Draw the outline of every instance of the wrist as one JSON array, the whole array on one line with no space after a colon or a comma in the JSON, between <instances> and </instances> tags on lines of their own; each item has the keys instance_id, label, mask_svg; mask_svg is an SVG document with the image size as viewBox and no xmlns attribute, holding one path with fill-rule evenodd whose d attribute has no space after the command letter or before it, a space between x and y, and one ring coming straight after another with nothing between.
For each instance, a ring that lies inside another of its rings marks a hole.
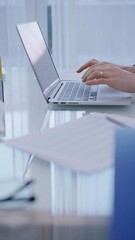
<instances>
[{"instance_id":1,"label":"wrist","mask_svg":"<svg viewBox=\"0 0 135 240\"><path fill-rule=\"evenodd\" d=\"M126 71L128 71L132 73L135 73L135 65L131 65L133 66L123 66L122 69Z\"/></svg>"}]
</instances>

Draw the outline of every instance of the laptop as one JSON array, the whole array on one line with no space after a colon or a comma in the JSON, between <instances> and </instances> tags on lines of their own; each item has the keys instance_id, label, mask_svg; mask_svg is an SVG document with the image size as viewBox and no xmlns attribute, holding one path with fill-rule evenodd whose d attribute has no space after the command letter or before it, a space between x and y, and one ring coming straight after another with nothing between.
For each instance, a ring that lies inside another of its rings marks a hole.
<instances>
[{"instance_id":1,"label":"laptop","mask_svg":"<svg viewBox=\"0 0 135 240\"><path fill-rule=\"evenodd\" d=\"M74 81L70 80L61 80L45 40L42 33L40 26L37 22L32 22L28 23L22 24L17 25L17 29L27 55L29 59L38 81L41 88L43 94L48 104L49 103L55 104L82 105L129 105L131 102L131 94L118 91L112 88L105 85L94 86L89 86L82 82L78 80Z\"/></svg>"}]
</instances>

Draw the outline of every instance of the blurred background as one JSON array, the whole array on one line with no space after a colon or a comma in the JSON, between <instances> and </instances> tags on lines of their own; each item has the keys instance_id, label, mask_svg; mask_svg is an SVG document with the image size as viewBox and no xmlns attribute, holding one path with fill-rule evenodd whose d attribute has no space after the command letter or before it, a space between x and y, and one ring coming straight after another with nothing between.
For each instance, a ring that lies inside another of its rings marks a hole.
<instances>
[{"instance_id":1,"label":"blurred background","mask_svg":"<svg viewBox=\"0 0 135 240\"><path fill-rule=\"evenodd\" d=\"M106 60L117 63L126 65L135 63L135 29L134 25L135 21L135 0L0 0L0 27L1 31L0 36L0 54L3 60L3 67L18 66L26 66L28 62L19 38L17 34L15 26L17 24L35 20L39 22L54 59L56 65L59 69L68 68L75 68L89 59L94 58L101 60Z\"/></svg>"}]
</instances>

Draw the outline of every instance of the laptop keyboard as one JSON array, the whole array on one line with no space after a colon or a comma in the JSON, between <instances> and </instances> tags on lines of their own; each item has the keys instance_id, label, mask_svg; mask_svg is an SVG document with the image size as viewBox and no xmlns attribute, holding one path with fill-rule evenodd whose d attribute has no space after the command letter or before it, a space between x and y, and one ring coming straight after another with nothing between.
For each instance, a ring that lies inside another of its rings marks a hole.
<instances>
[{"instance_id":1,"label":"laptop keyboard","mask_svg":"<svg viewBox=\"0 0 135 240\"><path fill-rule=\"evenodd\" d=\"M89 86L83 83L68 82L64 84L64 86L63 90L60 94L58 98L58 100L65 101L85 101L92 100L96 101L97 97L97 86Z\"/></svg>"}]
</instances>

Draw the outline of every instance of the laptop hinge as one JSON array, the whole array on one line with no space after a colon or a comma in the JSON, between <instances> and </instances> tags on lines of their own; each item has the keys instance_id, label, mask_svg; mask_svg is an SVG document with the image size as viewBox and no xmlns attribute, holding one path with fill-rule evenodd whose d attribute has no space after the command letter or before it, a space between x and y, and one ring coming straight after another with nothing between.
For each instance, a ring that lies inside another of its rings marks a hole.
<instances>
[{"instance_id":1,"label":"laptop hinge","mask_svg":"<svg viewBox=\"0 0 135 240\"><path fill-rule=\"evenodd\" d=\"M63 84L64 83L59 82L61 83L58 83L58 84L50 95L50 98L55 98L57 94L61 88Z\"/></svg>"},{"instance_id":2,"label":"laptop hinge","mask_svg":"<svg viewBox=\"0 0 135 240\"><path fill-rule=\"evenodd\" d=\"M51 96L51 95L55 89L58 84L59 86L60 80L58 79L56 80L48 87L46 89L43 93L46 99L50 98Z\"/></svg>"},{"instance_id":3,"label":"laptop hinge","mask_svg":"<svg viewBox=\"0 0 135 240\"><path fill-rule=\"evenodd\" d=\"M54 90L53 88L49 95L47 99L48 103L49 101L49 99L54 99L63 85L65 83L59 82L55 88Z\"/></svg>"}]
</instances>

